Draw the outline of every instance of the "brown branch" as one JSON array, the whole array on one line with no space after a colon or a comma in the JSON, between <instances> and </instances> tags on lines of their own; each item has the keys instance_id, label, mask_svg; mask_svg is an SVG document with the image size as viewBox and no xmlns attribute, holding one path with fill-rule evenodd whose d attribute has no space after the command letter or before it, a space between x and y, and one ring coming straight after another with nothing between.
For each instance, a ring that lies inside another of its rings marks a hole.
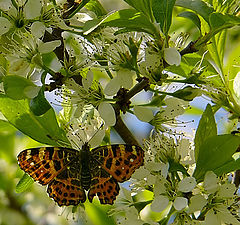
<instances>
[{"instance_id":1,"label":"brown branch","mask_svg":"<svg viewBox=\"0 0 240 225\"><path fill-rule=\"evenodd\" d=\"M120 136L124 141L125 143L133 145L139 145L139 144L131 132L125 124L122 119L120 115L118 115L116 119L116 123L113 128L115 129L115 130Z\"/></svg>"},{"instance_id":2,"label":"brown branch","mask_svg":"<svg viewBox=\"0 0 240 225\"><path fill-rule=\"evenodd\" d=\"M198 51L195 47L196 40L195 42L191 41L186 47L187 48L185 48L181 51L180 52L181 57L182 56L189 53L193 53Z\"/></svg>"},{"instance_id":3,"label":"brown branch","mask_svg":"<svg viewBox=\"0 0 240 225\"><path fill-rule=\"evenodd\" d=\"M121 108L122 107L126 108L122 104L121 106L122 102L128 104L130 99L135 95L145 89L149 86L149 80L146 78L144 78L130 90L126 93L123 99L124 100L121 100L114 105L113 106L115 111L116 117L116 123L113 128L115 129L115 130L120 136L124 141L125 143L135 145L140 145L134 136L125 124L122 119L120 114Z\"/></svg>"}]
</instances>

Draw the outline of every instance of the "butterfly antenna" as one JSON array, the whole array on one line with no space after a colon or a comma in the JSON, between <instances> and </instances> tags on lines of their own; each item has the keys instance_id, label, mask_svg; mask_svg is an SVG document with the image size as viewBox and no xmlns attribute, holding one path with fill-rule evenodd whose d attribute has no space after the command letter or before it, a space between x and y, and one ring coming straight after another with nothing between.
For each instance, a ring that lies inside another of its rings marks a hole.
<instances>
[{"instance_id":1,"label":"butterfly antenna","mask_svg":"<svg viewBox=\"0 0 240 225\"><path fill-rule=\"evenodd\" d=\"M101 125L97 130L87 142L90 142L95 136L104 125L104 123L103 121Z\"/></svg>"}]
</instances>

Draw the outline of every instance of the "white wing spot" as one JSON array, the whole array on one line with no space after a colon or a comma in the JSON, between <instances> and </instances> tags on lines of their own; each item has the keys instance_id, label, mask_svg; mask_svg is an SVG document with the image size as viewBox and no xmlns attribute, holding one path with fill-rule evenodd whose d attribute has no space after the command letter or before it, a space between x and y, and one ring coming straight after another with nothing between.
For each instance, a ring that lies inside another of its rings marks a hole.
<instances>
[{"instance_id":1,"label":"white wing spot","mask_svg":"<svg viewBox=\"0 0 240 225\"><path fill-rule=\"evenodd\" d=\"M131 157L130 162L133 162L135 160L132 158Z\"/></svg>"},{"instance_id":2,"label":"white wing spot","mask_svg":"<svg viewBox=\"0 0 240 225\"><path fill-rule=\"evenodd\" d=\"M122 171L123 170L126 168L122 167Z\"/></svg>"},{"instance_id":3,"label":"white wing spot","mask_svg":"<svg viewBox=\"0 0 240 225\"><path fill-rule=\"evenodd\" d=\"M36 163L32 162L31 161L30 166L34 166L35 164Z\"/></svg>"},{"instance_id":4,"label":"white wing spot","mask_svg":"<svg viewBox=\"0 0 240 225\"><path fill-rule=\"evenodd\" d=\"M43 171L44 170L40 170L41 174Z\"/></svg>"}]
</instances>

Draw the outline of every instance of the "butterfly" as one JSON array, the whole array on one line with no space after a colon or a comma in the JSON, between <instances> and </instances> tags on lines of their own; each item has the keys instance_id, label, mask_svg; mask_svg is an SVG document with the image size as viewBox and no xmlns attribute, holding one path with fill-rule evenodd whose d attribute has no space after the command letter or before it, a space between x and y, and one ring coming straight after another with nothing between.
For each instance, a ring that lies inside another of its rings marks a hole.
<instances>
[{"instance_id":1,"label":"butterfly","mask_svg":"<svg viewBox=\"0 0 240 225\"><path fill-rule=\"evenodd\" d=\"M89 144L85 143L80 151L74 149L61 147L46 147L26 149L19 153L18 158L18 162L21 169L32 177L36 181L43 185L48 185L47 192L52 199L60 206L77 205L86 201L86 195L85 191L88 191L87 195L90 202L92 202L93 198L97 195L101 204L113 204L120 190L118 182L123 182L129 179L136 169L143 165L144 157L144 152L141 147L134 145L125 145L121 144L102 146L90 150Z\"/></svg>"}]
</instances>

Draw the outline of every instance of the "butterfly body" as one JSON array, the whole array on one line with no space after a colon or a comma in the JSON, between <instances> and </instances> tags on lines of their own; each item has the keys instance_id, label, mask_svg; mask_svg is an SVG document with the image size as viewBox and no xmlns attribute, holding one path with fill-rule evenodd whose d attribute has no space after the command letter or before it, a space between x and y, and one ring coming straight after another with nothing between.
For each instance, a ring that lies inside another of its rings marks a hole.
<instances>
[{"instance_id":1,"label":"butterfly body","mask_svg":"<svg viewBox=\"0 0 240 225\"><path fill-rule=\"evenodd\" d=\"M102 204L113 204L114 201L119 193L119 187L118 182L123 182L129 179L135 170L143 164L144 151L138 146L132 145L111 145L98 147L91 150L87 144L84 144L82 150L80 151L74 149L59 147L47 147L27 149L21 152L18 157L20 168L30 175L33 179L43 185L48 185L47 191L50 197L54 199L58 204L60 206L77 205L81 202L86 202L86 196L85 191L88 191L88 198L91 203L96 194Z\"/></svg>"}]
</instances>

